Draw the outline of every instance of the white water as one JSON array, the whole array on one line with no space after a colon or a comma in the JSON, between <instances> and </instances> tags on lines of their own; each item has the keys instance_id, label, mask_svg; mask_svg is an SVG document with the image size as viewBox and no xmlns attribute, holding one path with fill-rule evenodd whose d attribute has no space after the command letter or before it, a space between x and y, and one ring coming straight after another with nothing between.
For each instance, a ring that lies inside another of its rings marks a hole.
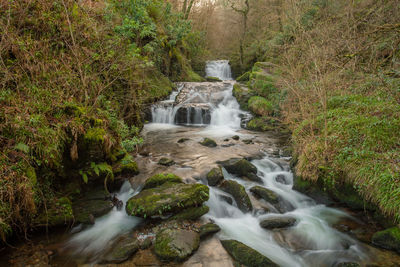
<instances>
[{"instance_id":1,"label":"white water","mask_svg":"<svg viewBox=\"0 0 400 267\"><path fill-rule=\"evenodd\" d=\"M220 226L222 230L219 235L221 239L235 239L255 249L281 266L332 266L337 263L349 261L358 262L367 258L362 245L357 241L341 233L330 226L341 218L349 215L338 210L315 204L313 200L302 194L293 190L293 175L266 157L260 160L251 161L258 168L258 175L262 178L263 186L275 192L294 207L294 210L284 213L297 219L296 225L284 231L284 237L291 237L297 241L299 247L279 244L275 240L275 232L260 228L259 222L270 217L284 216L279 213L258 214L257 212L249 213L244 213L237 208L222 200L220 196L226 194L215 188L210 188L210 200L206 203L210 208L210 212L204 216L212 220ZM243 185L250 196L250 188L259 184L237 178L224 171L224 179L232 179ZM287 184L278 183L275 179L276 175L284 175Z\"/></svg>"},{"instance_id":2,"label":"white water","mask_svg":"<svg viewBox=\"0 0 400 267\"><path fill-rule=\"evenodd\" d=\"M216 77L222 80L232 80L231 69L228 60L219 60L215 61L208 61L206 67L206 76L215 77Z\"/></svg>"},{"instance_id":3,"label":"white water","mask_svg":"<svg viewBox=\"0 0 400 267\"><path fill-rule=\"evenodd\" d=\"M69 251L73 254L87 257L93 259L98 259L111 242L120 235L128 232L142 222L142 219L128 215L125 210L125 204L128 199L140 192L140 190L133 190L130 185L129 181L125 181L120 190L115 196L124 203L123 208L118 211L115 206L112 211L105 215L96 219L94 225L90 226L86 229L73 235L70 240L66 244L64 249Z\"/></svg>"}]
</instances>

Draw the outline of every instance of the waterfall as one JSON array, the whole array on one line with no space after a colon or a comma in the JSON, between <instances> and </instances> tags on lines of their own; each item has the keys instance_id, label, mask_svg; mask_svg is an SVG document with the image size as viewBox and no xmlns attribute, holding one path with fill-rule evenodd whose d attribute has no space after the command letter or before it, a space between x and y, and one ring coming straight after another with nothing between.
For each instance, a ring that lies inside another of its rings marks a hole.
<instances>
[{"instance_id":1,"label":"waterfall","mask_svg":"<svg viewBox=\"0 0 400 267\"><path fill-rule=\"evenodd\" d=\"M206 65L206 76L215 77L216 77L222 80L232 80L231 69L228 60L219 60L215 61L208 61Z\"/></svg>"}]
</instances>

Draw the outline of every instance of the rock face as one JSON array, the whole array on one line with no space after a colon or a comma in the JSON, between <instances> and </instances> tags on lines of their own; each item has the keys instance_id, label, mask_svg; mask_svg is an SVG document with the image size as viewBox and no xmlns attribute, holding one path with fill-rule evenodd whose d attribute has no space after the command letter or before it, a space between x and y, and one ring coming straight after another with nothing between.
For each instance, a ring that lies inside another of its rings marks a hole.
<instances>
[{"instance_id":1,"label":"rock face","mask_svg":"<svg viewBox=\"0 0 400 267\"><path fill-rule=\"evenodd\" d=\"M209 105L207 104L190 104L192 105L187 105L179 107L176 113L175 119L175 123L178 124L210 124L211 120L211 109Z\"/></svg>"},{"instance_id":2,"label":"rock face","mask_svg":"<svg viewBox=\"0 0 400 267\"><path fill-rule=\"evenodd\" d=\"M209 138L204 138L202 142L199 143L202 145L208 147L216 147L217 145L215 141Z\"/></svg>"},{"instance_id":3,"label":"rock face","mask_svg":"<svg viewBox=\"0 0 400 267\"><path fill-rule=\"evenodd\" d=\"M208 173L206 177L208 182L208 185L213 186L215 186L219 184L224 178L221 167L217 167L215 168L214 168Z\"/></svg>"},{"instance_id":4,"label":"rock face","mask_svg":"<svg viewBox=\"0 0 400 267\"><path fill-rule=\"evenodd\" d=\"M396 251L400 254L400 229L397 227L393 227L379 232L376 232L372 237L372 243L377 246L380 247L387 249Z\"/></svg>"},{"instance_id":5,"label":"rock face","mask_svg":"<svg viewBox=\"0 0 400 267\"><path fill-rule=\"evenodd\" d=\"M273 262L269 259L255 250L249 247L238 241L234 240L222 240L221 242L223 246L226 250L236 261L245 266L250 267L278 267L278 265Z\"/></svg>"},{"instance_id":6,"label":"rock face","mask_svg":"<svg viewBox=\"0 0 400 267\"><path fill-rule=\"evenodd\" d=\"M262 182L261 178L257 176L257 168L251 163L245 159L235 158L231 158L233 159L225 160L227 161L217 162L223 167L230 173L249 180L257 182Z\"/></svg>"},{"instance_id":7,"label":"rock face","mask_svg":"<svg viewBox=\"0 0 400 267\"><path fill-rule=\"evenodd\" d=\"M158 161L158 163L159 165L170 166L174 165L175 163L172 159L168 158L164 158L166 157L162 158Z\"/></svg>"},{"instance_id":8,"label":"rock face","mask_svg":"<svg viewBox=\"0 0 400 267\"><path fill-rule=\"evenodd\" d=\"M221 190L222 190L232 195L235 200L237 204L239 209L243 212L247 212L252 211L253 208L249 197L246 192L244 187L235 181L229 180L224 180L221 184L220 186Z\"/></svg>"},{"instance_id":9,"label":"rock face","mask_svg":"<svg viewBox=\"0 0 400 267\"><path fill-rule=\"evenodd\" d=\"M155 253L161 260L166 261L175 261L179 262L183 261L193 253L199 246L200 239L198 234L194 231L175 229L166 229L159 232L156 236L155 246L154 249Z\"/></svg>"},{"instance_id":10,"label":"rock face","mask_svg":"<svg viewBox=\"0 0 400 267\"><path fill-rule=\"evenodd\" d=\"M186 209L183 211L171 217L172 220L196 220L207 213L208 213L209 209L209 207L204 205L200 207L195 207Z\"/></svg>"},{"instance_id":11,"label":"rock face","mask_svg":"<svg viewBox=\"0 0 400 267\"><path fill-rule=\"evenodd\" d=\"M101 263L117 263L115 264L121 263L129 259L132 255L138 251L139 247L139 242L135 239L126 237L115 244L113 244L111 251L110 251L104 255L101 261Z\"/></svg>"},{"instance_id":12,"label":"rock face","mask_svg":"<svg viewBox=\"0 0 400 267\"><path fill-rule=\"evenodd\" d=\"M127 201L126 210L129 215L131 215L145 218L152 216L159 216L171 214L176 214L185 209L200 206L203 202L208 200L209 196L209 189L207 186L199 184L188 184L167 182L158 187L146 189L131 198Z\"/></svg>"},{"instance_id":13,"label":"rock face","mask_svg":"<svg viewBox=\"0 0 400 267\"><path fill-rule=\"evenodd\" d=\"M208 236L218 232L221 230L219 226L213 223L209 223L202 225L199 229L199 234L201 239L202 239Z\"/></svg>"},{"instance_id":14,"label":"rock face","mask_svg":"<svg viewBox=\"0 0 400 267\"><path fill-rule=\"evenodd\" d=\"M287 216L283 216L281 217L269 218L264 220L260 222L260 226L267 229L278 229L287 228L292 226L296 224L297 220L295 218Z\"/></svg>"},{"instance_id":15,"label":"rock face","mask_svg":"<svg viewBox=\"0 0 400 267\"><path fill-rule=\"evenodd\" d=\"M158 174L154 175L146 180L143 189L155 188L163 184L168 182L173 183L183 183L182 179L178 176L174 174L170 173L166 173L168 174Z\"/></svg>"}]
</instances>

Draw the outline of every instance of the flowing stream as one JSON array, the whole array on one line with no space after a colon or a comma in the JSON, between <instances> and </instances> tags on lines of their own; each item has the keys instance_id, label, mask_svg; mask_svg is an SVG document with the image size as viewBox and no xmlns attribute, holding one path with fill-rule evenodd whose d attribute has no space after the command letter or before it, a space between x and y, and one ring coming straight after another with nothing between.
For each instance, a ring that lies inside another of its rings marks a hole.
<instances>
[{"instance_id":1,"label":"flowing stream","mask_svg":"<svg viewBox=\"0 0 400 267\"><path fill-rule=\"evenodd\" d=\"M152 174L162 172L173 172L185 178L186 182L206 182L203 178L205 173L216 165L216 161L237 157L251 157L256 155L251 162L257 167L258 175L262 179L262 183L246 181L232 175L224 170L225 179L234 180L243 185L251 198L254 208L253 212L243 213L234 202L230 204L222 199L229 195L215 187L210 187L210 198L206 204L211 210L201 219L213 221L223 229L216 236L221 239L235 239L255 249L281 266L334 266L342 262L356 262L365 263L370 261L369 250L365 245L331 226L344 217L352 218L343 211L315 203L313 199L293 190L293 177L288 164L288 158L279 156L281 152L277 139L264 133L256 133L242 129L241 125L250 117L249 113L242 111L232 93L233 83L228 61L211 61L207 63L206 72L208 76L219 77L224 82L180 83L177 90L167 100L159 102L152 107L152 123L146 125L143 132L146 142L144 149L148 150L149 156L138 156L137 160L142 173L131 181L135 189L126 181L117 195L125 203L130 197L139 192L141 183ZM65 245L65 249L71 250L74 254L86 254L94 261L114 238L127 232L141 223L141 219L127 215L124 208L119 211L114 208L109 214L96 219L95 224L73 235ZM286 210L280 212L267 202L253 198L249 189L256 185L261 185L277 193L285 204ZM270 231L260 227L259 223L264 219L289 215L297 219L295 226L279 231ZM205 137L213 137L220 146L212 149L197 144ZM156 162L162 156L173 157L177 164L170 167L159 166ZM240 140L226 139L234 135L240 136ZM185 137L188 141L182 144L176 142ZM243 144L244 139L252 140L251 144ZM202 266L220 266L212 263ZM190 259L185 266L191 266Z\"/></svg>"}]
</instances>

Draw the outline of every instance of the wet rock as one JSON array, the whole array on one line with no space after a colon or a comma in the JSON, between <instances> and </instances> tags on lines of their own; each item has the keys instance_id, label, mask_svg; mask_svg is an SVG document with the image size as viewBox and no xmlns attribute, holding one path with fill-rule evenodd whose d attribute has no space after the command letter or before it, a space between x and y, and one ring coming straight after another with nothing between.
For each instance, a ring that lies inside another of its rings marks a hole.
<instances>
[{"instance_id":1,"label":"wet rock","mask_svg":"<svg viewBox=\"0 0 400 267\"><path fill-rule=\"evenodd\" d=\"M209 138L204 138L202 142L199 143L202 145L208 147L216 147L217 145L215 141Z\"/></svg>"},{"instance_id":2,"label":"wet rock","mask_svg":"<svg viewBox=\"0 0 400 267\"><path fill-rule=\"evenodd\" d=\"M396 227L389 228L385 230L377 232L372 236L372 243L376 246L387 249L396 251L400 254L400 228L395 226Z\"/></svg>"},{"instance_id":3,"label":"wet rock","mask_svg":"<svg viewBox=\"0 0 400 267\"><path fill-rule=\"evenodd\" d=\"M189 257L194 251L198 249L200 240L199 234L193 231L188 230L172 229L166 229L157 233L154 250L155 254L163 261L175 261L179 262L183 261Z\"/></svg>"},{"instance_id":4,"label":"wet rock","mask_svg":"<svg viewBox=\"0 0 400 267\"><path fill-rule=\"evenodd\" d=\"M175 164L175 163L172 159L163 157L164 158L161 158L158 162L159 165L167 166L171 166Z\"/></svg>"},{"instance_id":5,"label":"wet rock","mask_svg":"<svg viewBox=\"0 0 400 267\"><path fill-rule=\"evenodd\" d=\"M231 138L234 140L239 140L241 138L237 135L236 135Z\"/></svg>"},{"instance_id":6,"label":"wet rock","mask_svg":"<svg viewBox=\"0 0 400 267\"><path fill-rule=\"evenodd\" d=\"M256 175L257 173L257 168L251 163L245 159L235 158L231 158L233 159L225 160L227 161L217 162L222 165L221 166L225 168L229 173L234 174L240 177L245 176L252 176L249 174L253 174Z\"/></svg>"},{"instance_id":7,"label":"wet rock","mask_svg":"<svg viewBox=\"0 0 400 267\"><path fill-rule=\"evenodd\" d=\"M343 263L336 264L335 267L360 267L362 266L358 263L352 262L341 262Z\"/></svg>"},{"instance_id":8,"label":"wet rock","mask_svg":"<svg viewBox=\"0 0 400 267\"><path fill-rule=\"evenodd\" d=\"M247 212L252 211L253 207L249 197L246 192L245 188L241 185L235 181L229 180L225 180L220 184L220 189L232 195L235 200L237 204L239 209L243 212Z\"/></svg>"},{"instance_id":9,"label":"wet rock","mask_svg":"<svg viewBox=\"0 0 400 267\"><path fill-rule=\"evenodd\" d=\"M227 138L223 140L225 141L223 142L227 142L231 139Z\"/></svg>"},{"instance_id":10,"label":"wet rock","mask_svg":"<svg viewBox=\"0 0 400 267\"><path fill-rule=\"evenodd\" d=\"M282 174L280 174L276 176L275 179L277 182L288 185L289 183L290 182L286 181L286 177Z\"/></svg>"},{"instance_id":11,"label":"wet rock","mask_svg":"<svg viewBox=\"0 0 400 267\"><path fill-rule=\"evenodd\" d=\"M215 233L219 232L222 229L219 226L213 223L209 223L202 225L199 229L199 234L201 239L202 239Z\"/></svg>"},{"instance_id":12,"label":"wet rock","mask_svg":"<svg viewBox=\"0 0 400 267\"><path fill-rule=\"evenodd\" d=\"M183 143L191 139L187 138L181 138L176 142L179 143Z\"/></svg>"},{"instance_id":13,"label":"wet rock","mask_svg":"<svg viewBox=\"0 0 400 267\"><path fill-rule=\"evenodd\" d=\"M154 188L146 189L131 198L127 201L126 210L128 214L144 218L154 216L159 216L171 214L177 214L185 208L189 208L199 206L209 198L209 189L207 186L200 184L191 184L173 183L167 182L158 187Z\"/></svg>"},{"instance_id":14,"label":"wet rock","mask_svg":"<svg viewBox=\"0 0 400 267\"><path fill-rule=\"evenodd\" d=\"M260 222L260 226L267 229L278 229L287 228L292 226L296 224L297 221L296 218L287 216L281 216L279 217L269 218L264 220Z\"/></svg>"},{"instance_id":15,"label":"wet rock","mask_svg":"<svg viewBox=\"0 0 400 267\"><path fill-rule=\"evenodd\" d=\"M111 251L110 251L104 255L101 261L101 263L105 264L106 263L117 263L115 264L121 263L127 260L134 254L138 251L139 247L139 243L136 239L128 237L126 237L114 244L113 245Z\"/></svg>"},{"instance_id":16,"label":"wet rock","mask_svg":"<svg viewBox=\"0 0 400 267\"><path fill-rule=\"evenodd\" d=\"M206 79L208 82L222 82L222 80L217 77L207 76Z\"/></svg>"},{"instance_id":17,"label":"wet rock","mask_svg":"<svg viewBox=\"0 0 400 267\"><path fill-rule=\"evenodd\" d=\"M139 174L139 170L137 165L132 156L128 154L126 154L123 158L114 165L113 165L112 169L115 176L121 175L124 176L133 176Z\"/></svg>"},{"instance_id":18,"label":"wet rock","mask_svg":"<svg viewBox=\"0 0 400 267\"><path fill-rule=\"evenodd\" d=\"M231 205L233 204L233 199L231 197L223 195L220 195L219 197L221 200L226 202Z\"/></svg>"},{"instance_id":19,"label":"wet rock","mask_svg":"<svg viewBox=\"0 0 400 267\"><path fill-rule=\"evenodd\" d=\"M253 173L249 173L248 175L244 176L242 176L243 179L259 183L262 183L262 179L260 177Z\"/></svg>"},{"instance_id":20,"label":"wet rock","mask_svg":"<svg viewBox=\"0 0 400 267\"><path fill-rule=\"evenodd\" d=\"M250 189L250 190L257 198L261 198L268 202L272 204L276 204L279 203L279 195L277 194L273 191L268 189L261 186L255 186Z\"/></svg>"},{"instance_id":21,"label":"wet rock","mask_svg":"<svg viewBox=\"0 0 400 267\"><path fill-rule=\"evenodd\" d=\"M107 214L112 209L114 205L109 194L106 193L103 188L97 188L92 191L87 193L85 197L77 200L73 202L72 207L75 222L79 223L90 224L94 224L94 218Z\"/></svg>"},{"instance_id":22,"label":"wet rock","mask_svg":"<svg viewBox=\"0 0 400 267\"><path fill-rule=\"evenodd\" d=\"M208 185L213 186L215 186L219 184L224 178L223 173L221 167L218 167L214 168L208 173L206 177L208 182Z\"/></svg>"},{"instance_id":23,"label":"wet rock","mask_svg":"<svg viewBox=\"0 0 400 267\"><path fill-rule=\"evenodd\" d=\"M176 113L175 120L176 125L177 124L210 124L211 120L211 110L209 104L205 103L199 104L193 103L189 104L190 105L179 107ZM196 99L192 99L193 102Z\"/></svg>"},{"instance_id":24,"label":"wet rock","mask_svg":"<svg viewBox=\"0 0 400 267\"><path fill-rule=\"evenodd\" d=\"M251 144L254 142L250 139L245 139L241 141L244 143L247 144Z\"/></svg>"},{"instance_id":25,"label":"wet rock","mask_svg":"<svg viewBox=\"0 0 400 267\"><path fill-rule=\"evenodd\" d=\"M207 213L208 213L209 209L209 207L204 205L200 207L195 207L186 209L183 211L175 215L170 218L172 220L196 220Z\"/></svg>"},{"instance_id":26,"label":"wet rock","mask_svg":"<svg viewBox=\"0 0 400 267\"><path fill-rule=\"evenodd\" d=\"M228 253L232 256L234 260L245 266L250 267L275 267L279 266L273 262L269 259L255 250L249 247L238 241L234 240L222 240L221 243Z\"/></svg>"},{"instance_id":27,"label":"wet rock","mask_svg":"<svg viewBox=\"0 0 400 267\"><path fill-rule=\"evenodd\" d=\"M174 174L170 173L166 173L162 174L156 174L149 178L145 181L143 189L155 188L156 187L160 186L165 183L169 182L170 183L183 183L182 179L178 176Z\"/></svg>"}]
</instances>

